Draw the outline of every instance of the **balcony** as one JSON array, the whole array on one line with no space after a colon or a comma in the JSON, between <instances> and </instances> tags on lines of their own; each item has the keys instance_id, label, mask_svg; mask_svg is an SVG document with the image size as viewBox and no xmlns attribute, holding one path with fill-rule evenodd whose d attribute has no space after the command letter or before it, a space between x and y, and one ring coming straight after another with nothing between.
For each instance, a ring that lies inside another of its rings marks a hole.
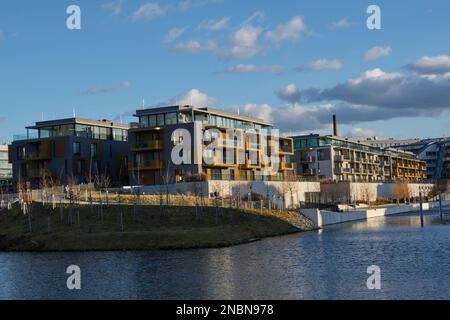
<instances>
[{"instance_id":1,"label":"balcony","mask_svg":"<svg viewBox=\"0 0 450 320\"><path fill-rule=\"evenodd\" d=\"M281 162L280 170L284 171L289 170L294 170L294 165L293 163L289 163Z\"/></svg>"},{"instance_id":2,"label":"balcony","mask_svg":"<svg viewBox=\"0 0 450 320\"><path fill-rule=\"evenodd\" d=\"M128 166L134 171L142 171L155 170L159 170L164 169L164 161L160 160L148 160L150 161L146 161L139 165L135 163L136 164L130 163L132 164Z\"/></svg>"},{"instance_id":3,"label":"balcony","mask_svg":"<svg viewBox=\"0 0 450 320\"><path fill-rule=\"evenodd\" d=\"M45 150L39 151L26 152L25 159L25 160L29 161L33 161L50 160L51 158L50 150L46 149Z\"/></svg>"},{"instance_id":4,"label":"balcony","mask_svg":"<svg viewBox=\"0 0 450 320\"><path fill-rule=\"evenodd\" d=\"M210 161L206 162L204 158L203 161L203 165L207 167L215 167L224 168L233 167L237 167L240 165L236 163L232 164L233 163L226 163L226 160L220 157L217 156L212 159L212 162L211 159L207 159Z\"/></svg>"},{"instance_id":5,"label":"balcony","mask_svg":"<svg viewBox=\"0 0 450 320\"><path fill-rule=\"evenodd\" d=\"M151 141L139 143L132 145L131 150L133 152L140 152L147 151L160 150L164 149L164 144L163 140L153 140Z\"/></svg>"},{"instance_id":6,"label":"balcony","mask_svg":"<svg viewBox=\"0 0 450 320\"><path fill-rule=\"evenodd\" d=\"M249 159L246 159L245 164L245 168L249 169L256 168L261 168L261 165L259 161L257 160L253 160L253 161Z\"/></svg>"},{"instance_id":7,"label":"balcony","mask_svg":"<svg viewBox=\"0 0 450 320\"><path fill-rule=\"evenodd\" d=\"M315 161L315 157L311 156L305 156L307 157L302 157L300 160L301 163L314 163Z\"/></svg>"}]
</instances>

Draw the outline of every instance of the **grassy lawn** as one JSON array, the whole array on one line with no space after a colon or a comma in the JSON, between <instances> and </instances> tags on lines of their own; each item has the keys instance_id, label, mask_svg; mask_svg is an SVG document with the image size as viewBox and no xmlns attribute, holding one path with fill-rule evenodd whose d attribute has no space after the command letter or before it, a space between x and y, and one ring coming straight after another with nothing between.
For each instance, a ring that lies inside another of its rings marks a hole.
<instances>
[{"instance_id":1,"label":"grassy lawn","mask_svg":"<svg viewBox=\"0 0 450 320\"><path fill-rule=\"evenodd\" d=\"M144 250L197 248L231 246L267 237L292 233L302 231L289 223L289 213L271 212L244 211L235 209L210 207L200 208L196 211L195 207L125 206L78 206L72 209L68 205L53 210L35 202L31 207L31 231L28 217L22 214L18 208L0 213L0 251L74 251L97 250Z\"/></svg>"}]
</instances>

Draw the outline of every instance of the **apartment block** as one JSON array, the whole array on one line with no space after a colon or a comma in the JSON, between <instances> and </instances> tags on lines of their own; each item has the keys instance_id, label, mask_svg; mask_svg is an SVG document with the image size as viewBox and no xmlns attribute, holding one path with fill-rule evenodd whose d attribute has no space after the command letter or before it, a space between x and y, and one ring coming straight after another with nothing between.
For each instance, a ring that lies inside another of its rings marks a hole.
<instances>
[{"instance_id":1,"label":"apartment block","mask_svg":"<svg viewBox=\"0 0 450 320\"><path fill-rule=\"evenodd\" d=\"M129 166L131 183L146 185L154 185L187 181L192 178L201 176L209 180L247 181L252 180L282 181L288 177L294 175L294 167L290 160L293 155L293 142L291 138L277 136L272 125L260 119L206 107L188 106L174 106L137 110L135 116L139 119L139 123L132 125L130 132L130 146L131 156ZM185 161L181 162L173 161L175 149L189 142L189 147L183 150L183 154L176 153L175 156L181 155ZM210 161L205 161L205 153ZM216 143L216 147L212 148L212 143Z\"/></svg>"},{"instance_id":2,"label":"apartment block","mask_svg":"<svg viewBox=\"0 0 450 320\"><path fill-rule=\"evenodd\" d=\"M412 152L420 159L426 162L426 173L427 179L434 180L450 180L450 138L448 137L441 138L425 139L415 143L401 146L398 148Z\"/></svg>"},{"instance_id":3,"label":"apartment block","mask_svg":"<svg viewBox=\"0 0 450 320\"><path fill-rule=\"evenodd\" d=\"M8 160L8 146L6 145L0 145L0 190L4 192L9 192L12 188L12 167Z\"/></svg>"},{"instance_id":4,"label":"apartment block","mask_svg":"<svg viewBox=\"0 0 450 320\"><path fill-rule=\"evenodd\" d=\"M412 181L421 181L426 179L425 170L425 162L416 158L415 154L410 152L392 148L379 148L366 143L336 136L322 136L313 134L293 137L295 153L294 160L297 165L297 174L303 176L313 176L322 180L360 182Z\"/></svg>"},{"instance_id":5,"label":"apartment block","mask_svg":"<svg viewBox=\"0 0 450 320\"><path fill-rule=\"evenodd\" d=\"M450 180L450 137L443 137L441 138L415 139L406 139L402 140L394 139L382 140L372 139L365 141L369 144L376 145L382 144L383 146L390 142L390 146L407 151L412 152L421 160L426 161L426 175L429 180Z\"/></svg>"},{"instance_id":6,"label":"apartment block","mask_svg":"<svg viewBox=\"0 0 450 320\"><path fill-rule=\"evenodd\" d=\"M70 118L57 120L38 122L33 126L27 127L27 135L15 136L10 148L10 159L13 169L13 185L20 181L28 184L33 188L38 188L44 179L50 178L57 183L66 185L72 181L79 183L93 182L95 178L103 175L109 177L112 185L121 185L128 182L128 125L119 124L104 120L99 121L79 118Z\"/></svg>"}]
</instances>

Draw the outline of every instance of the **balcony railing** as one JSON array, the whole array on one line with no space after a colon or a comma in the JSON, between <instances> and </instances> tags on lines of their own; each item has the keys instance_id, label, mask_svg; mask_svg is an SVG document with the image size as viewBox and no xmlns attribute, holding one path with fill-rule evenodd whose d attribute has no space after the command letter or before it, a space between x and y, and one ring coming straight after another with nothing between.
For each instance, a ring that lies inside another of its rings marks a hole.
<instances>
[{"instance_id":1,"label":"balcony railing","mask_svg":"<svg viewBox=\"0 0 450 320\"><path fill-rule=\"evenodd\" d=\"M136 171L143 170L141 171L152 170L157 170L164 169L164 161L162 160L148 160L150 161L145 161L141 163L130 163L129 166L130 170Z\"/></svg>"},{"instance_id":2,"label":"balcony railing","mask_svg":"<svg viewBox=\"0 0 450 320\"><path fill-rule=\"evenodd\" d=\"M164 142L161 140L153 140L151 141L143 142L132 145L131 150L134 151L156 150L158 150L164 149Z\"/></svg>"}]
</instances>

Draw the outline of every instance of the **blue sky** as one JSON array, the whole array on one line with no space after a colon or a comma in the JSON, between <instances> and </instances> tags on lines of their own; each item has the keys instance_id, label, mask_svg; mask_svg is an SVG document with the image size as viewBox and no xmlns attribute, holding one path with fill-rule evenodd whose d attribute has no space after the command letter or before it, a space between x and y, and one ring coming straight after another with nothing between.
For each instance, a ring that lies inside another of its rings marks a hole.
<instances>
[{"instance_id":1,"label":"blue sky","mask_svg":"<svg viewBox=\"0 0 450 320\"><path fill-rule=\"evenodd\" d=\"M132 120L128 114L141 107L143 98L147 106L178 102L205 104L259 116L274 122L285 132L328 132L332 113L338 114L341 135L358 136L429 137L450 134L450 41L449 2L443 0L411 1L407 4L402 1L293 1L177 0L173 1L97 0L81 1L21 0L0 2L0 140L10 140L13 134L24 132L24 127L38 121L72 116L74 107L80 117ZM382 30L367 30L367 6L376 3L382 11ZM81 30L67 30L66 25L66 8L73 3L81 8Z\"/></svg>"}]
</instances>

